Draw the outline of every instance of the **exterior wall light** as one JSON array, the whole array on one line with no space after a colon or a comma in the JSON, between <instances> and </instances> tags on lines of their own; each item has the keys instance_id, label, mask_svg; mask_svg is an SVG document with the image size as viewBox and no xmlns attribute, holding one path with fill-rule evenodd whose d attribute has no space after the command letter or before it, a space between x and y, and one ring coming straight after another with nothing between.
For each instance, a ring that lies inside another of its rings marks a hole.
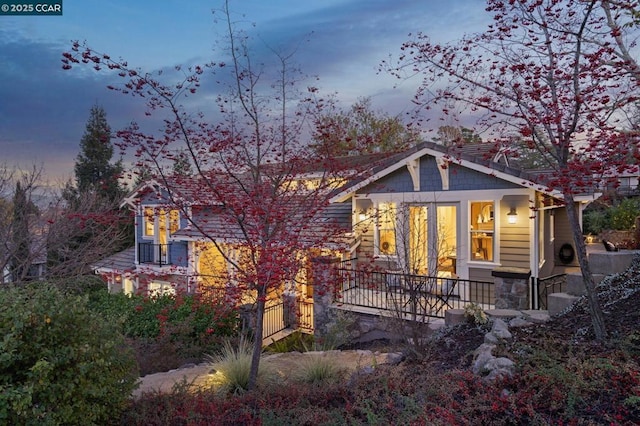
<instances>
[{"instance_id":1,"label":"exterior wall light","mask_svg":"<svg viewBox=\"0 0 640 426\"><path fill-rule=\"evenodd\" d=\"M510 211L507 214L508 223L511 224L515 224L517 221L517 213L515 207L511 207Z\"/></svg>"}]
</instances>

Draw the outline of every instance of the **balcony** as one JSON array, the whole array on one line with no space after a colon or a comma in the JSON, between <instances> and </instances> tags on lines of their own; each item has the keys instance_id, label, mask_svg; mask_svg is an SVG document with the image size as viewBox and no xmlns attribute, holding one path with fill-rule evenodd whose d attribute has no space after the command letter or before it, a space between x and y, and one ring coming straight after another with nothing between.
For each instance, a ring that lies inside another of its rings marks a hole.
<instances>
[{"instance_id":1,"label":"balcony","mask_svg":"<svg viewBox=\"0 0 640 426\"><path fill-rule=\"evenodd\" d=\"M171 260L170 249L171 244L158 244L143 242L138 244L138 264L150 264L159 266L170 265L172 264Z\"/></svg>"}]
</instances>

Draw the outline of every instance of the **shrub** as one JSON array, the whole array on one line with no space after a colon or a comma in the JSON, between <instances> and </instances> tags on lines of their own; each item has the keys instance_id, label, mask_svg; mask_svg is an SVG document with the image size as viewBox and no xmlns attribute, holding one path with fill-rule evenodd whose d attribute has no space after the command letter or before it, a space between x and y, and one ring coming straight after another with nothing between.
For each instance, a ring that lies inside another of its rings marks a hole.
<instances>
[{"instance_id":1,"label":"shrub","mask_svg":"<svg viewBox=\"0 0 640 426\"><path fill-rule=\"evenodd\" d=\"M242 393L248 389L249 379L253 349L253 343L245 339L241 339L237 342L237 346L228 340L224 344L222 350L218 353L209 357L212 368L216 371L212 384L218 387L224 393ZM269 379L269 373L261 362L257 380L264 382Z\"/></svg>"},{"instance_id":2,"label":"shrub","mask_svg":"<svg viewBox=\"0 0 640 426\"><path fill-rule=\"evenodd\" d=\"M620 202L617 206L612 207L610 210L610 225L612 230L628 230L632 229L635 223L635 219L640 213L640 200L638 199L626 198Z\"/></svg>"},{"instance_id":3,"label":"shrub","mask_svg":"<svg viewBox=\"0 0 640 426\"><path fill-rule=\"evenodd\" d=\"M602 210L589 210L584 212L583 219L583 230L584 234L591 234L596 235L600 234L603 230L610 227L610 221L607 212Z\"/></svg>"},{"instance_id":4,"label":"shrub","mask_svg":"<svg viewBox=\"0 0 640 426\"><path fill-rule=\"evenodd\" d=\"M485 325L488 321L488 317L480 306L474 303L469 303L464 308L464 317L469 323L477 325Z\"/></svg>"},{"instance_id":5,"label":"shrub","mask_svg":"<svg viewBox=\"0 0 640 426\"><path fill-rule=\"evenodd\" d=\"M221 346L223 339L236 333L238 321L237 313L218 300L204 299L199 295L168 295L149 297L138 295L129 296L122 293L112 294L103 289L90 295L90 307L112 322L120 324L122 332L136 350L139 366L143 375L179 367L185 363L198 362L204 360L204 354L216 352Z\"/></svg>"},{"instance_id":6,"label":"shrub","mask_svg":"<svg viewBox=\"0 0 640 426\"><path fill-rule=\"evenodd\" d=\"M125 407L138 378L134 356L127 348L117 326L108 322L87 308L87 298L76 295L67 295L53 286L42 283L37 286L33 285L0 291L0 332L4 337L0 343L0 424L104 424L115 418Z\"/></svg>"},{"instance_id":7,"label":"shrub","mask_svg":"<svg viewBox=\"0 0 640 426\"><path fill-rule=\"evenodd\" d=\"M629 230L634 228L636 218L640 215L640 198L627 198L614 205L606 209L595 209L585 211L583 221L583 229L585 234L599 234L604 230Z\"/></svg>"},{"instance_id":8,"label":"shrub","mask_svg":"<svg viewBox=\"0 0 640 426\"><path fill-rule=\"evenodd\" d=\"M345 370L341 368L330 358L323 356L309 355L305 360L301 366L298 374L296 378L303 383L314 385L318 385L337 381L343 377Z\"/></svg>"}]
</instances>

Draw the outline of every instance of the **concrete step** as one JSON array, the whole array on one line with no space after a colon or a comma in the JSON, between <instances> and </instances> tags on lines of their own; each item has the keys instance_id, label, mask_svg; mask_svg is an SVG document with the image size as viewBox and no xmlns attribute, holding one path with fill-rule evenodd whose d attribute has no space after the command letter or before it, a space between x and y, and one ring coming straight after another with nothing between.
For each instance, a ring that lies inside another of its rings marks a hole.
<instances>
[{"instance_id":1,"label":"concrete step","mask_svg":"<svg viewBox=\"0 0 640 426\"><path fill-rule=\"evenodd\" d=\"M445 323L447 326L451 326L465 322L466 320L464 316L464 309L447 309L445 312Z\"/></svg>"},{"instance_id":2,"label":"concrete step","mask_svg":"<svg viewBox=\"0 0 640 426\"><path fill-rule=\"evenodd\" d=\"M548 314L551 316L558 314L571 305L581 297L579 296L573 295L566 293L554 293L549 295L547 300Z\"/></svg>"},{"instance_id":3,"label":"concrete step","mask_svg":"<svg viewBox=\"0 0 640 426\"><path fill-rule=\"evenodd\" d=\"M589 262L592 273L597 274L602 274L606 275L623 272L628 269L633 259L640 251L634 250L623 250L618 252L593 252L589 254Z\"/></svg>"},{"instance_id":4,"label":"concrete step","mask_svg":"<svg viewBox=\"0 0 640 426\"><path fill-rule=\"evenodd\" d=\"M575 272L567 274L567 279L566 288L565 292L571 295L580 296L585 294L586 292L583 279L581 272ZM604 279L605 275L603 274L595 274L594 272L593 277L595 285L597 285Z\"/></svg>"}]
</instances>

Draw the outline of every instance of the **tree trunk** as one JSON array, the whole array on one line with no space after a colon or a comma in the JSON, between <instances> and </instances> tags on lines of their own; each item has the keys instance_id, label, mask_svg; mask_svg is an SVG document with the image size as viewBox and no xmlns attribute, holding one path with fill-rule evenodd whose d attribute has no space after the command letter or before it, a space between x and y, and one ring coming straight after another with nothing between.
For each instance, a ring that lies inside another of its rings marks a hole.
<instances>
[{"instance_id":1,"label":"tree trunk","mask_svg":"<svg viewBox=\"0 0 640 426\"><path fill-rule=\"evenodd\" d=\"M571 194L564 194L569 222L574 237L574 241L576 248L576 252L586 291L592 323L596 340L603 341L607 339L607 334L604 317L596 291L593 276L589 266L586 250L586 246L580 225L577 211L575 203Z\"/></svg>"},{"instance_id":2,"label":"tree trunk","mask_svg":"<svg viewBox=\"0 0 640 426\"><path fill-rule=\"evenodd\" d=\"M266 304L266 289L260 289L264 286L259 286L257 301L256 316L254 339L254 344L252 356L250 372L248 386L248 390L254 390L257 384L258 374L262 351L263 329L264 315Z\"/></svg>"}]
</instances>

